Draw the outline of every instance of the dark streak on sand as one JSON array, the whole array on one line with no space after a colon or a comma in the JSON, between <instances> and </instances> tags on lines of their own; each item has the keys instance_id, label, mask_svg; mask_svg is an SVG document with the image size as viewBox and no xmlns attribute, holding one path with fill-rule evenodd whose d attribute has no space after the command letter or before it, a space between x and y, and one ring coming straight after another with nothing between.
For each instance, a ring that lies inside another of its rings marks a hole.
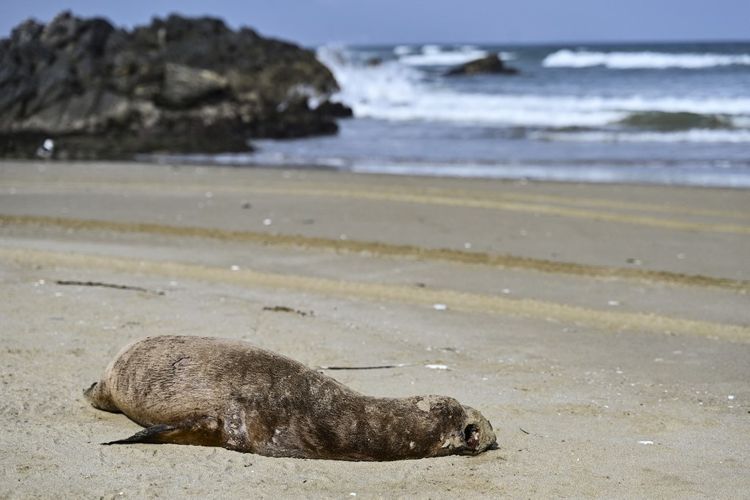
<instances>
[{"instance_id":1,"label":"dark streak on sand","mask_svg":"<svg viewBox=\"0 0 750 500\"><path fill-rule=\"evenodd\" d=\"M63 286L74 286L97 287L101 287L122 290L128 290L154 294L159 295L165 295L164 291L157 291L151 290L141 287L108 283L89 281L65 280L55 280L55 284Z\"/></svg>"},{"instance_id":2,"label":"dark streak on sand","mask_svg":"<svg viewBox=\"0 0 750 500\"><path fill-rule=\"evenodd\" d=\"M369 370L388 369L392 369L402 367L405 365L377 365L375 366L357 366L359 367L351 366L321 366L320 369L325 370Z\"/></svg>"},{"instance_id":3,"label":"dark streak on sand","mask_svg":"<svg viewBox=\"0 0 750 500\"><path fill-rule=\"evenodd\" d=\"M263 311L280 312L293 313L302 316L311 316L313 315L312 311L308 312L303 311L299 310L286 306L282 306L276 305L278 306L267 306L263 307Z\"/></svg>"},{"instance_id":4,"label":"dark streak on sand","mask_svg":"<svg viewBox=\"0 0 750 500\"><path fill-rule=\"evenodd\" d=\"M291 235L271 234L259 232L183 226L173 226L149 223L132 223L44 216L18 215L0 215L0 226L21 225L51 226L74 230L91 230L154 234L178 237L208 238L224 241L250 242L258 244L297 247L355 253L365 253L386 257L397 257L440 261L505 268L531 270L539 272L582 276L599 279L622 279L646 282L663 283L673 285L722 288L744 293L750 288L750 281L643 269L635 269L572 263L508 255L501 255L441 248L427 248L418 246Z\"/></svg>"}]
</instances>

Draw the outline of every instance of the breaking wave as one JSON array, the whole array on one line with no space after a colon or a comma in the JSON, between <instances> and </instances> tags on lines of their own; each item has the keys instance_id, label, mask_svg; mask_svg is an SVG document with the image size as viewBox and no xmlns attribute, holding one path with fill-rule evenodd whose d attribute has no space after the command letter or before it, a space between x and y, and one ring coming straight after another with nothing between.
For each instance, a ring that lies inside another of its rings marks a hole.
<instances>
[{"instance_id":1,"label":"breaking wave","mask_svg":"<svg viewBox=\"0 0 750 500\"><path fill-rule=\"evenodd\" d=\"M401 51L401 54L397 54L401 63L412 66L450 66L463 64L467 62L481 58L487 55L488 53L473 46L465 46L455 50L452 49L446 50L440 46L434 45L424 45L419 52L414 53Z\"/></svg>"},{"instance_id":2,"label":"breaking wave","mask_svg":"<svg viewBox=\"0 0 750 500\"><path fill-rule=\"evenodd\" d=\"M650 52L598 52L594 51L562 49L546 56L542 63L543 67L556 67L583 68L595 66L602 66L613 69L657 69L674 68L697 69L720 66L743 65L750 65L750 54L679 53Z\"/></svg>"},{"instance_id":3,"label":"breaking wave","mask_svg":"<svg viewBox=\"0 0 750 500\"><path fill-rule=\"evenodd\" d=\"M709 98L668 97L648 98L639 96L621 97L546 95L533 94L519 95L462 92L426 81L423 72L398 60L386 61L376 66L357 63L348 58L345 49L324 47L318 50L318 58L332 70L341 87L338 98L353 108L355 116L398 121L434 121L461 124L545 127L602 127L624 121L657 129L709 128L720 123L730 127L733 119L750 115L750 98L713 97Z\"/></svg>"}]
</instances>

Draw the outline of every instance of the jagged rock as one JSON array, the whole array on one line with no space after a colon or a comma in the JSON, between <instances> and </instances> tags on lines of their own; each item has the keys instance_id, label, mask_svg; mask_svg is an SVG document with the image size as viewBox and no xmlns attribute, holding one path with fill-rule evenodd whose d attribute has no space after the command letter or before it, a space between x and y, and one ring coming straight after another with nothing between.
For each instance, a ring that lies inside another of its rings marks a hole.
<instances>
[{"instance_id":1,"label":"jagged rock","mask_svg":"<svg viewBox=\"0 0 750 500\"><path fill-rule=\"evenodd\" d=\"M202 100L207 100L210 96L223 97L228 86L227 79L215 72L209 70L190 67L172 63L167 63L165 67L163 88L159 97L168 105L179 107L187 107Z\"/></svg>"},{"instance_id":2,"label":"jagged rock","mask_svg":"<svg viewBox=\"0 0 750 500\"><path fill-rule=\"evenodd\" d=\"M482 58L471 61L451 69L446 74L446 76L472 75L479 74L506 74L510 75L519 73L517 69L506 66L498 54L491 54Z\"/></svg>"},{"instance_id":3,"label":"jagged rock","mask_svg":"<svg viewBox=\"0 0 750 500\"><path fill-rule=\"evenodd\" d=\"M328 97L339 88L330 71L317 61L313 53L290 43L261 37L251 29L231 30L221 20L212 18L189 19L174 15L128 31L115 28L106 19L80 19L65 11L47 25L28 20L15 28L8 39L0 40L0 156L34 157L44 139L54 139L54 157L83 158L128 158L137 153L162 152L181 153L247 151L249 137L294 137L337 132L334 118L346 115L341 105L326 105ZM324 103L312 109L307 100Z\"/></svg>"}]
</instances>

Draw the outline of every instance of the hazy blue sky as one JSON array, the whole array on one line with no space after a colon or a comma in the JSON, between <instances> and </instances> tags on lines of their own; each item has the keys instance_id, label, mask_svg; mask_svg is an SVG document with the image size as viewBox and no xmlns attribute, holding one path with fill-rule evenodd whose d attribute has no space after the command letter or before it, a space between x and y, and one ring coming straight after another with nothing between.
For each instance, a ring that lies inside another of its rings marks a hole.
<instances>
[{"instance_id":1,"label":"hazy blue sky","mask_svg":"<svg viewBox=\"0 0 750 500\"><path fill-rule=\"evenodd\" d=\"M750 39L750 0L529 0L519 1L467 0L459 1L437 0L229 0L167 2L160 0L133 0L118 2L84 0L63 2L48 0L0 0L0 35L7 36L13 26L30 16L48 22L59 10L70 9L79 15L108 17L116 25L130 26L148 22L152 16L176 12L191 15L207 14L224 18L231 26L250 25L263 34L286 38L306 44L326 42L363 43L412 42L490 42L513 43L556 41L625 41Z\"/></svg>"}]
</instances>

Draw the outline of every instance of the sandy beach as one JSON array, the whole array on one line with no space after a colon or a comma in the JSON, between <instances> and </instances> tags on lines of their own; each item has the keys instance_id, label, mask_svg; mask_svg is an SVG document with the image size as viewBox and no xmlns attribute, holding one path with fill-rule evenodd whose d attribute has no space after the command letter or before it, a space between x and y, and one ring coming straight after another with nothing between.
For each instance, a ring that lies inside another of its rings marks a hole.
<instances>
[{"instance_id":1,"label":"sandy beach","mask_svg":"<svg viewBox=\"0 0 750 500\"><path fill-rule=\"evenodd\" d=\"M323 171L227 168L126 163L48 163L0 162L0 375L3 398L0 414L0 497L132 498L175 497L248 498L499 497L737 498L750 492L750 194L746 190L540 183L354 175ZM374 463L274 459L215 448L169 445L100 446L103 442L128 436L139 428L124 416L95 410L82 398L82 389L97 380L106 364L126 342L158 333L240 338L302 361L311 367L397 365L387 369L325 372L362 393L383 396L445 394L480 410L494 424L500 449L477 456Z\"/></svg>"}]
</instances>

